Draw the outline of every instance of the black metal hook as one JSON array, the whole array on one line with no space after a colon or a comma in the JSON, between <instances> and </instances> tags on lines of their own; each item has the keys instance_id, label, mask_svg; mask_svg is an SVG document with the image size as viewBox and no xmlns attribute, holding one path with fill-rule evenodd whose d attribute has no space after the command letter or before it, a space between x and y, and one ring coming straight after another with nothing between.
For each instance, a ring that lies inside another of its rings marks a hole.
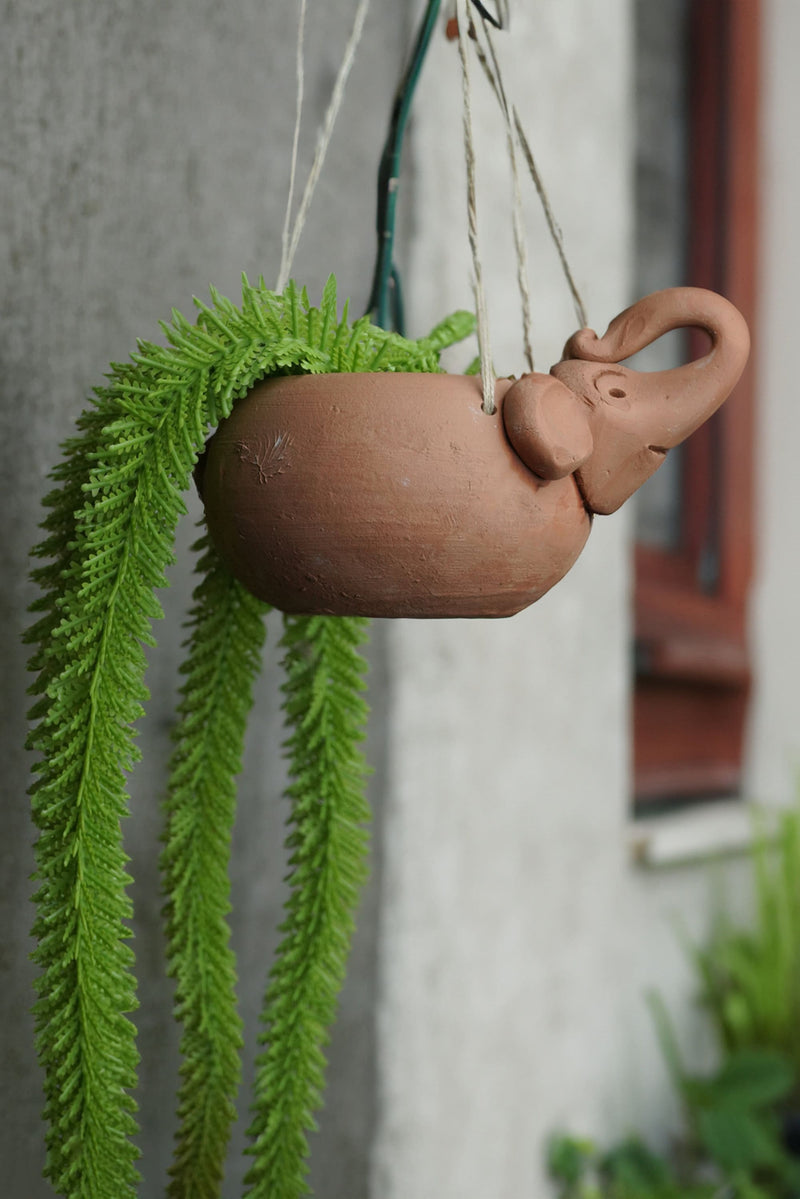
<instances>
[{"instance_id":1,"label":"black metal hook","mask_svg":"<svg viewBox=\"0 0 800 1199\"><path fill-rule=\"evenodd\" d=\"M481 16L491 24L496 29L501 30L508 27L508 0L496 0L497 16L492 15L480 0L471 0L472 4L476 7Z\"/></svg>"}]
</instances>

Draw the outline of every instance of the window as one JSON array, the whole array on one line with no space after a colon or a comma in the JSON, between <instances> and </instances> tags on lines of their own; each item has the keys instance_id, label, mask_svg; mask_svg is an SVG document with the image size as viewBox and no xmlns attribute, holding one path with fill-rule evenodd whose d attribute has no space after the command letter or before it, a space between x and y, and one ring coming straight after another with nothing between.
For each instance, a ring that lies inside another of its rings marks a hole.
<instances>
[{"instance_id":1,"label":"window","mask_svg":"<svg viewBox=\"0 0 800 1199\"><path fill-rule=\"evenodd\" d=\"M637 814L692 800L735 795L739 790L750 672L746 633L746 607L753 555L753 356L743 377L724 407L670 458L642 492L637 511L635 596L634 787ZM758 48L759 0L636 0L638 57L637 102L637 294L682 282L718 290L738 306L752 328L755 314ZM702 355L703 335L692 333L682 346L658 346L658 354ZM663 359L642 365L650 369L671 364Z\"/></svg>"}]
</instances>

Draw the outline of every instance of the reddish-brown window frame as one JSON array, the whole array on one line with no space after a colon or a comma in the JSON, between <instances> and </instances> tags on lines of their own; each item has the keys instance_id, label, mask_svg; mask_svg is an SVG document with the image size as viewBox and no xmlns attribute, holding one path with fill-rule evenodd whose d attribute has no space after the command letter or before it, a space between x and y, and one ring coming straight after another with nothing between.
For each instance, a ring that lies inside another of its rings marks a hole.
<instances>
[{"instance_id":1,"label":"reddish-brown window frame","mask_svg":"<svg viewBox=\"0 0 800 1199\"><path fill-rule=\"evenodd\" d=\"M754 358L732 396L715 417L685 444L682 521L678 549L669 551L638 545L635 554L634 788L637 811L657 804L738 793L750 676L746 614L753 559L754 456ZM693 0L690 12L690 188L689 283L722 292L743 312L753 332L756 307L759 47L760 0ZM693 357L703 352L702 339L692 349Z\"/></svg>"}]
</instances>

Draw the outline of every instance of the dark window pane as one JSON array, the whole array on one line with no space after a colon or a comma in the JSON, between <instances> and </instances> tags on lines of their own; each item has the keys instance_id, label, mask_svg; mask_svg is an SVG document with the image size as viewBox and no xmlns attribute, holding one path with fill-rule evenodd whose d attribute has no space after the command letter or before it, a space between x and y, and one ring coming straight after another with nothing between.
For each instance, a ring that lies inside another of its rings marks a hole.
<instances>
[{"instance_id":1,"label":"dark window pane","mask_svg":"<svg viewBox=\"0 0 800 1199\"><path fill-rule=\"evenodd\" d=\"M636 69L635 248L634 279L635 297L686 282L688 227L688 0L635 0ZM656 548L673 551L680 545L682 521L682 464L680 451L672 450L663 466L636 495L636 540ZM667 370L687 359L687 339L681 331L665 336L630 363L640 370Z\"/></svg>"}]
</instances>

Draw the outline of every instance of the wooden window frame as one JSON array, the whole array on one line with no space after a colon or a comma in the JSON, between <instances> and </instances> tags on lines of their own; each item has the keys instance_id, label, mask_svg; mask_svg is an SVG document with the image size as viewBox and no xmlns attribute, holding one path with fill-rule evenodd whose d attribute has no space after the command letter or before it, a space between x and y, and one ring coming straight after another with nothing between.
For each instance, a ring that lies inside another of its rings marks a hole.
<instances>
[{"instance_id":1,"label":"wooden window frame","mask_svg":"<svg viewBox=\"0 0 800 1199\"><path fill-rule=\"evenodd\" d=\"M682 527L674 552L637 544L635 555L634 791L636 812L652 811L654 806L739 793L744 733L751 674L745 617L753 563L754 456L754 362L753 353L737 389L721 410L684 445ZM693 0L690 13L689 283L723 293L740 309L754 332L757 276L758 113L760 0ZM690 348L693 358L704 352L700 334Z\"/></svg>"}]
</instances>

